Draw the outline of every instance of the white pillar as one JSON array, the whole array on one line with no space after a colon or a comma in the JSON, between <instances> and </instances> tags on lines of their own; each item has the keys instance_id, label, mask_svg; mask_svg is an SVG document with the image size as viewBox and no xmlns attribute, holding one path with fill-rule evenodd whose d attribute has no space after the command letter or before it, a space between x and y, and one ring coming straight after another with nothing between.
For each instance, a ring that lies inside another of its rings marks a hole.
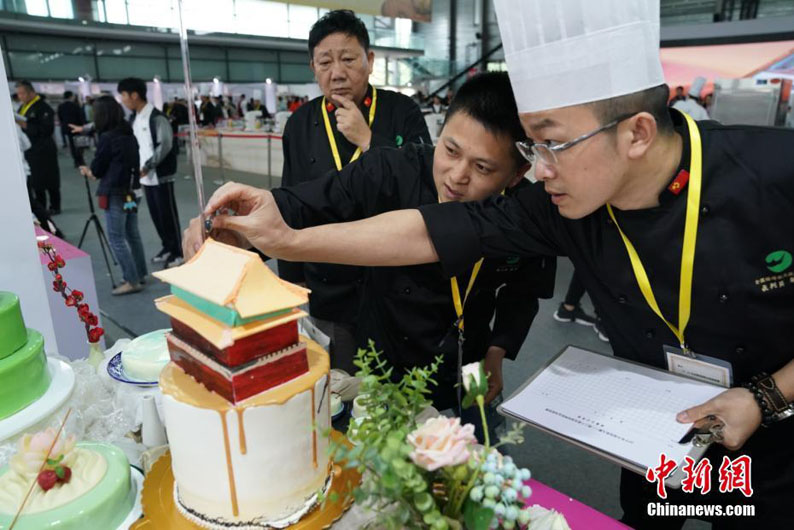
<instances>
[{"instance_id":1,"label":"white pillar","mask_svg":"<svg viewBox=\"0 0 794 530\"><path fill-rule=\"evenodd\" d=\"M14 292L20 299L23 316L27 327L35 329L44 336L46 351L51 354L57 353L57 345L49 306L47 289L49 284L45 282L42 272L26 185L26 178L22 166L18 135L14 121L8 84L0 82L0 160L4 160L4 169L0 175L0 229L3 250L0 254L0 290ZM5 66L0 62L0 78L6 78Z\"/></svg>"}]
</instances>

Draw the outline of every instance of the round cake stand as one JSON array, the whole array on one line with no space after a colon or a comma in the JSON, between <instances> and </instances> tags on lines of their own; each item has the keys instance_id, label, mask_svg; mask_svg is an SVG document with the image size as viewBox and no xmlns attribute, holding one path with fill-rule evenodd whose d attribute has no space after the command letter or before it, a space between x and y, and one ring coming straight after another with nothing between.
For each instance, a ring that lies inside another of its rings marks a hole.
<instances>
[{"instance_id":1,"label":"round cake stand","mask_svg":"<svg viewBox=\"0 0 794 530\"><path fill-rule=\"evenodd\" d=\"M58 359L48 358L48 368L51 378L51 382L46 392L38 399L18 412L0 421L0 441L10 438L36 425L54 413L65 403L72 393L75 385L75 375L71 366L67 363Z\"/></svg>"},{"instance_id":2,"label":"round cake stand","mask_svg":"<svg viewBox=\"0 0 794 530\"><path fill-rule=\"evenodd\" d=\"M142 519L130 527L130 530L160 530L166 528L170 530L202 530L201 526L195 524L181 515L175 505L173 492L174 478L171 467L171 453L167 452L155 462L144 481L142 505L144 514ZM288 527L291 530L316 530L327 529L340 518L353 503L352 490L361 480L361 476L355 469L345 469L338 465L333 465L334 476L328 495L336 492L339 500L335 502L329 501L319 505L297 523ZM339 431L331 431L331 441L349 443Z\"/></svg>"},{"instance_id":3,"label":"round cake stand","mask_svg":"<svg viewBox=\"0 0 794 530\"><path fill-rule=\"evenodd\" d=\"M142 472L134 467L130 467L130 475L131 485L135 490L136 494L134 504L130 512L127 517L118 528L117 530L127 530L142 516L142 492L144 480L144 476Z\"/></svg>"}]
</instances>

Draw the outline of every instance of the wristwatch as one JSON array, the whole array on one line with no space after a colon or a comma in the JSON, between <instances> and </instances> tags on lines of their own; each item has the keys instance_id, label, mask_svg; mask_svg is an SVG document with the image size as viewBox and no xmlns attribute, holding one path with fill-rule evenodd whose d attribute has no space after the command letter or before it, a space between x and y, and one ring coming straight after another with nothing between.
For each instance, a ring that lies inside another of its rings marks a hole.
<instances>
[{"instance_id":1,"label":"wristwatch","mask_svg":"<svg viewBox=\"0 0 794 530\"><path fill-rule=\"evenodd\" d=\"M778 388L773 377L763 371L751 378L749 382L742 385L752 393L760 408L762 413L762 425L766 427L771 424L794 416L794 404L788 402Z\"/></svg>"}]
</instances>

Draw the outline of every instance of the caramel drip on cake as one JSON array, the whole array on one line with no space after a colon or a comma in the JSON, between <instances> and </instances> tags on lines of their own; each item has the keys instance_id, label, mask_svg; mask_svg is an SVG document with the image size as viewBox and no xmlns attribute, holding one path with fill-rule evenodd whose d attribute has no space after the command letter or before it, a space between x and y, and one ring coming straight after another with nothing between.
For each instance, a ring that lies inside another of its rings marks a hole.
<instances>
[{"instance_id":1,"label":"caramel drip on cake","mask_svg":"<svg viewBox=\"0 0 794 530\"><path fill-rule=\"evenodd\" d=\"M316 387L312 386L311 391L312 400L311 398L312 424L312 430L313 458L313 465L316 469L318 465L317 458L317 427L315 421L316 414L315 409L316 404L315 397L315 388Z\"/></svg>"},{"instance_id":2,"label":"caramel drip on cake","mask_svg":"<svg viewBox=\"0 0 794 530\"><path fill-rule=\"evenodd\" d=\"M245 430L243 418L244 409L235 407L237 415L238 425L238 434L240 446L240 451L242 455L245 455L247 451Z\"/></svg>"},{"instance_id":3,"label":"caramel drip on cake","mask_svg":"<svg viewBox=\"0 0 794 530\"><path fill-rule=\"evenodd\" d=\"M226 416L225 417L226 411L218 411L221 418L224 440L224 444L226 456L226 461L229 484L232 507L232 514L236 517L239 513L234 472L231 457L230 446Z\"/></svg>"}]
</instances>

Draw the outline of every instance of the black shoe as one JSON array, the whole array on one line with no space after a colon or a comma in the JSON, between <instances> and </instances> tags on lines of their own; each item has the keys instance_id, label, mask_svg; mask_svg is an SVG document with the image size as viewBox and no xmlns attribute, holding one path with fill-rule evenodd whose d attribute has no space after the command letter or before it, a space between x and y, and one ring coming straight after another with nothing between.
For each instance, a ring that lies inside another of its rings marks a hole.
<instances>
[{"instance_id":1,"label":"black shoe","mask_svg":"<svg viewBox=\"0 0 794 530\"><path fill-rule=\"evenodd\" d=\"M166 262L169 258L170 256L169 252L165 249L161 249L161 251L155 256L151 259L152 264L153 263L162 263Z\"/></svg>"},{"instance_id":2,"label":"black shoe","mask_svg":"<svg viewBox=\"0 0 794 530\"><path fill-rule=\"evenodd\" d=\"M184 261L183 256L177 256L170 253L164 267L166 269L182 265Z\"/></svg>"},{"instance_id":3,"label":"black shoe","mask_svg":"<svg viewBox=\"0 0 794 530\"><path fill-rule=\"evenodd\" d=\"M594 325L594 330L600 340L609 343L610 341L603 327L602 319L598 318Z\"/></svg>"},{"instance_id":4,"label":"black shoe","mask_svg":"<svg viewBox=\"0 0 794 530\"><path fill-rule=\"evenodd\" d=\"M594 326L596 323L596 318L585 313L580 306L576 306L572 311L565 308L565 303L559 305L559 309L552 315L554 319L561 322L572 322L586 326Z\"/></svg>"}]
</instances>

